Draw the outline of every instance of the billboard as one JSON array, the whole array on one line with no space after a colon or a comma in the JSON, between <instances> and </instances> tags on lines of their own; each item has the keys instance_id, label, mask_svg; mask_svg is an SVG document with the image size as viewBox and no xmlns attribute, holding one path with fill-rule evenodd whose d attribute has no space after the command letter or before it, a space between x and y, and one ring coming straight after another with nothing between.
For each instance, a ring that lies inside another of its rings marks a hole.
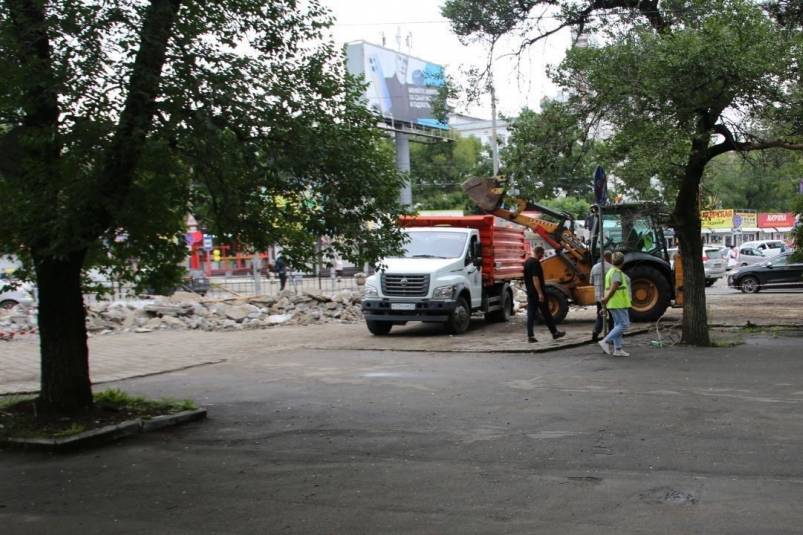
<instances>
[{"instance_id":1,"label":"billboard","mask_svg":"<svg viewBox=\"0 0 803 535\"><path fill-rule=\"evenodd\" d=\"M439 88L444 84L444 67L397 51L360 41L348 44L346 48L347 66L349 73L356 75L363 75L368 85L365 95L369 106L384 118L426 127L446 129L446 125L433 117L432 99L438 95Z\"/></svg>"},{"instance_id":2,"label":"billboard","mask_svg":"<svg viewBox=\"0 0 803 535\"><path fill-rule=\"evenodd\" d=\"M734 228L749 229L754 229L758 227L757 220L757 214L754 212L736 211L734 216L733 223Z\"/></svg>"},{"instance_id":3,"label":"billboard","mask_svg":"<svg viewBox=\"0 0 803 535\"><path fill-rule=\"evenodd\" d=\"M780 228L793 227L795 224L795 215L792 213L760 213L758 219L758 226L761 228Z\"/></svg>"},{"instance_id":4,"label":"billboard","mask_svg":"<svg viewBox=\"0 0 803 535\"><path fill-rule=\"evenodd\" d=\"M715 210L701 211L700 213L701 225L703 229L731 229L733 225L734 211L733 209L725 209L721 210Z\"/></svg>"}]
</instances>

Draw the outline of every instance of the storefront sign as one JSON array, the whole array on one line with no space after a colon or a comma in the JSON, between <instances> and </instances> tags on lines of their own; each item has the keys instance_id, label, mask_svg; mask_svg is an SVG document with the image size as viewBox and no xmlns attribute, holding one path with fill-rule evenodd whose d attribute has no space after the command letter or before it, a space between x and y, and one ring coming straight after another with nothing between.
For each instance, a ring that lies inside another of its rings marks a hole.
<instances>
[{"instance_id":1,"label":"storefront sign","mask_svg":"<svg viewBox=\"0 0 803 535\"><path fill-rule=\"evenodd\" d=\"M758 227L763 228L794 227L795 222L795 218L793 213L758 213Z\"/></svg>"},{"instance_id":2,"label":"storefront sign","mask_svg":"<svg viewBox=\"0 0 803 535\"><path fill-rule=\"evenodd\" d=\"M701 211L700 213L701 223L703 229L730 229L733 227L734 211L733 209L726 209L722 210L715 210Z\"/></svg>"},{"instance_id":3,"label":"storefront sign","mask_svg":"<svg viewBox=\"0 0 803 535\"><path fill-rule=\"evenodd\" d=\"M736 211L734 218L734 227L741 228L753 228L757 227L757 212L748 212Z\"/></svg>"}]
</instances>

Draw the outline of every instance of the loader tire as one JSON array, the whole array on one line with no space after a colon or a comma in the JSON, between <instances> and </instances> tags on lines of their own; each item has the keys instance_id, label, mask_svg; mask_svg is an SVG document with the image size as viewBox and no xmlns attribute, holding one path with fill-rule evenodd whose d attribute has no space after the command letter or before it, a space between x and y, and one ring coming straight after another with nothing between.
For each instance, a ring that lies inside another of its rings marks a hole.
<instances>
[{"instance_id":1,"label":"loader tire","mask_svg":"<svg viewBox=\"0 0 803 535\"><path fill-rule=\"evenodd\" d=\"M660 271L650 266L644 265L636 265L624 270L630 279L632 298L632 304L629 315L632 322L646 322L658 320L664 313L671 301L671 288L666 276Z\"/></svg>"}]
</instances>

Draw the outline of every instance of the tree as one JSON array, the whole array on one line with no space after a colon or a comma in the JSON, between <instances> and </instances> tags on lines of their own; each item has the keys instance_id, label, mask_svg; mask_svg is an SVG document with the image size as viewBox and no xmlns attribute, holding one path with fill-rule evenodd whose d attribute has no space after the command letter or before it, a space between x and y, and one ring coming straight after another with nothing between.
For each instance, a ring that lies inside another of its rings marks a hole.
<instances>
[{"instance_id":1,"label":"tree","mask_svg":"<svg viewBox=\"0 0 803 535\"><path fill-rule=\"evenodd\" d=\"M589 172L599 160L594 149L595 143L589 136L581 121L567 104L554 101L545 101L541 113L524 108L510 127L511 132L507 145L502 152L505 174L514 178L524 196L543 201L554 198L562 194L571 196L590 197L592 188Z\"/></svg>"},{"instance_id":2,"label":"tree","mask_svg":"<svg viewBox=\"0 0 803 535\"><path fill-rule=\"evenodd\" d=\"M800 178L803 174L803 158L796 152L775 149L754 153L749 153L742 155L735 153L726 154L714 160L707 166L702 185L703 207L707 209L730 208L739 208L772 212L787 212L793 209L792 203L798 188Z\"/></svg>"},{"instance_id":3,"label":"tree","mask_svg":"<svg viewBox=\"0 0 803 535\"><path fill-rule=\"evenodd\" d=\"M460 187L465 179L471 176L481 176L491 173L491 162L480 141L474 137L459 137L449 142L415 144L411 146L411 167L410 176L413 186L414 204L419 209L462 209L470 202Z\"/></svg>"},{"instance_id":4,"label":"tree","mask_svg":"<svg viewBox=\"0 0 803 535\"><path fill-rule=\"evenodd\" d=\"M374 116L360 104L363 84L346 75L342 56L324 33L333 20L317 1L282 0L271 2L232 0L211 3L194 0L126 0L96 3L34 0L5 0L0 3L0 142L0 192L6 215L0 219L0 252L17 254L30 263L38 286L42 373L39 407L42 412L70 413L92 404L81 273L97 263L137 282L164 272L168 278L179 274L176 264L185 256L183 219L189 211L199 215L216 234L258 247L277 242L300 263L314 257L314 235L332 235L332 247L351 260L373 259L395 249L401 237L394 225L399 209L397 199L401 182Z\"/></svg>"},{"instance_id":5,"label":"tree","mask_svg":"<svg viewBox=\"0 0 803 535\"><path fill-rule=\"evenodd\" d=\"M601 45L572 48L552 79L569 90L571 104L583 115L611 128L612 154L619 154L616 174L632 174L635 168L646 180L659 179L668 191L676 191L671 219L683 251L684 289L683 342L699 345L709 345L698 199L706 166L716 158L730 152L747 152L776 148L801 150L801 33L779 22L759 6L747 0L681 0L663 3L656 0L590 0L583 2L540 0L497 0L481 16L493 18L498 10L505 17L513 4L522 15L512 28L527 33L521 40L522 49L568 26L599 36ZM474 0L448 0L445 5L459 15L452 28L459 31L472 21ZM542 9L560 8L545 18Z\"/></svg>"}]
</instances>

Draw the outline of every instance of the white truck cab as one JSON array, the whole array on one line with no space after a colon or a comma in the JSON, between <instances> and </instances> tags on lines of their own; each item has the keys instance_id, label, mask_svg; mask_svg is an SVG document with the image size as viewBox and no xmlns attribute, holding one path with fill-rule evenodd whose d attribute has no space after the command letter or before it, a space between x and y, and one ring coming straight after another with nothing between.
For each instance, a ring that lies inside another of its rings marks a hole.
<instances>
[{"instance_id":1,"label":"white truck cab","mask_svg":"<svg viewBox=\"0 0 803 535\"><path fill-rule=\"evenodd\" d=\"M490 266L494 266L493 247L489 246L484 259L482 240L492 241L496 231L493 227L493 218L488 216L467 216L454 221L454 226L410 226L404 230L408 238L402 255L383 259L376 274L369 277L366 282L362 308L368 329L375 335L388 334L394 324L403 324L409 321L434 322L444 323L449 332L459 334L468 329L471 313L483 311L491 321L505 321L513 314L512 291L507 280L494 279L494 274L482 271L495 271ZM457 226L462 222L483 228L472 228ZM515 275L515 266L511 273Z\"/></svg>"}]
</instances>

